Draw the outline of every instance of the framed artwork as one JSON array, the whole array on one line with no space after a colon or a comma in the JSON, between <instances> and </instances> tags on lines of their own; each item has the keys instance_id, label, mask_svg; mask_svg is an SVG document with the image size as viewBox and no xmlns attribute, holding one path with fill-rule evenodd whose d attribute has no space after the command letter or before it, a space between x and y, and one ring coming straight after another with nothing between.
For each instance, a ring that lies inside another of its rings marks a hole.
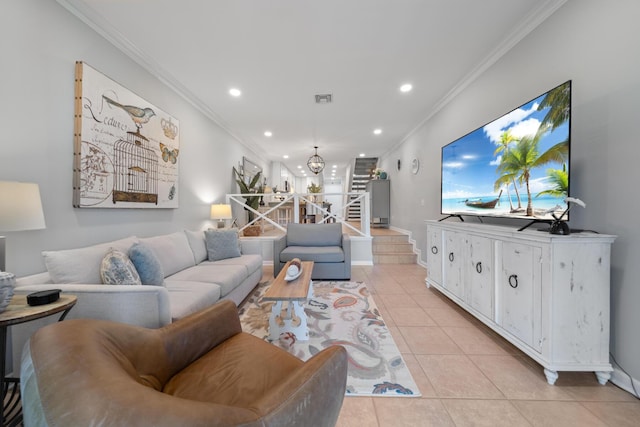
<instances>
[{"instance_id":1,"label":"framed artwork","mask_svg":"<svg viewBox=\"0 0 640 427\"><path fill-rule=\"evenodd\" d=\"M253 162L248 158L243 156L243 172L248 185L255 175L262 172L262 168L257 164Z\"/></svg>"},{"instance_id":2,"label":"framed artwork","mask_svg":"<svg viewBox=\"0 0 640 427\"><path fill-rule=\"evenodd\" d=\"M128 90L83 62L77 60L75 72L74 162L73 207L116 208L177 208L179 197L179 137L180 129L178 120Z\"/></svg>"}]
</instances>

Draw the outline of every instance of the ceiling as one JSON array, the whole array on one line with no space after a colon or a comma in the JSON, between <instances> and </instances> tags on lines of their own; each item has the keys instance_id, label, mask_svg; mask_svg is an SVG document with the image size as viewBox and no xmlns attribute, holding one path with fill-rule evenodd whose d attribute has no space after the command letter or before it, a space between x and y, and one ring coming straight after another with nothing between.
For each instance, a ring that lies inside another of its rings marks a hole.
<instances>
[{"instance_id":1,"label":"ceiling","mask_svg":"<svg viewBox=\"0 0 640 427\"><path fill-rule=\"evenodd\" d=\"M562 5L566 0L250 0L57 0L62 5L175 90L263 159L282 162L300 177L299 165L310 175L305 163L316 147L328 166L323 174L328 178L332 165L337 165L339 177L353 159L362 153L369 157L381 156L404 141L411 133L500 57ZM332 94L332 103L316 104L315 94ZM406 82L414 88L405 94L398 89ZM229 94L230 87L241 89L241 96L234 97ZM264 131L272 131L272 137L265 136ZM378 136L373 133L376 128L382 131Z\"/></svg>"}]
</instances>

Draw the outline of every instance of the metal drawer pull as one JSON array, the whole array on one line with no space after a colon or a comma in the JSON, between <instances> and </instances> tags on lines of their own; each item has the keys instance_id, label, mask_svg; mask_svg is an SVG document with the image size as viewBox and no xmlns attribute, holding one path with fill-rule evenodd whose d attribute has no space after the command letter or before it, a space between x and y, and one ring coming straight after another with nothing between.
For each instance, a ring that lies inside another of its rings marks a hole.
<instances>
[{"instance_id":1,"label":"metal drawer pull","mask_svg":"<svg viewBox=\"0 0 640 427\"><path fill-rule=\"evenodd\" d=\"M451 252L448 257L449 259L449 261L453 262L454 260L454 254L455 253Z\"/></svg>"},{"instance_id":2,"label":"metal drawer pull","mask_svg":"<svg viewBox=\"0 0 640 427\"><path fill-rule=\"evenodd\" d=\"M433 254L437 254L438 252L438 248L436 246L432 246L431 251Z\"/></svg>"},{"instance_id":3,"label":"metal drawer pull","mask_svg":"<svg viewBox=\"0 0 640 427\"><path fill-rule=\"evenodd\" d=\"M515 289L518 285L518 280L517 275L513 274L514 275L509 276L508 281L510 286Z\"/></svg>"},{"instance_id":4,"label":"metal drawer pull","mask_svg":"<svg viewBox=\"0 0 640 427\"><path fill-rule=\"evenodd\" d=\"M478 274L481 274L482 272L482 264L481 262L477 262L475 268Z\"/></svg>"}]
</instances>

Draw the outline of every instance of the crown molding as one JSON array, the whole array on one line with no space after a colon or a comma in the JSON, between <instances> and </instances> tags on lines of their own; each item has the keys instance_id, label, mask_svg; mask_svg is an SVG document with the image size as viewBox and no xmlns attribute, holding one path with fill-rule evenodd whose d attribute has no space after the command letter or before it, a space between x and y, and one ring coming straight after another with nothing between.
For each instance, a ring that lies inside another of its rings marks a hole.
<instances>
[{"instance_id":1,"label":"crown molding","mask_svg":"<svg viewBox=\"0 0 640 427\"><path fill-rule=\"evenodd\" d=\"M540 1L534 9L506 36L504 40L481 61L437 102L425 118L418 123L411 131L396 144L386 151L381 157L385 157L395 150L415 134L427 122L472 83L476 80L487 70L548 18L567 2L567 0L547 0L545 1Z\"/></svg>"},{"instance_id":2,"label":"crown molding","mask_svg":"<svg viewBox=\"0 0 640 427\"><path fill-rule=\"evenodd\" d=\"M112 25L100 14L83 2L74 0L55 0L62 6L140 66L216 124L240 144L264 158L269 158L269 154L252 141L247 140L239 135L219 116L173 76L161 67Z\"/></svg>"}]
</instances>

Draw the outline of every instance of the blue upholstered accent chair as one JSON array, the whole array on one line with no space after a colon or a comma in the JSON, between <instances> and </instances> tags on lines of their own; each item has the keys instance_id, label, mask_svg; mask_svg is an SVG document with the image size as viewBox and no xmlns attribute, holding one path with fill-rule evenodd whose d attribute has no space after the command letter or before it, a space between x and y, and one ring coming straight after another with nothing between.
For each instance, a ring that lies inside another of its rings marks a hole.
<instances>
[{"instance_id":1,"label":"blue upholstered accent chair","mask_svg":"<svg viewBox=\"0 0 640 427\"><path fill-rule=\"evenodd\" d=\"M298 258L303 261L315 261L311 279L318 280L349 280L351 276L351 243L349 235L342 232L342 225L338 223L322 224L304 224L290 223L287 227L287 231L285 235L274 241L273 251L274 263L274 277L276 277L286 263L294 258Z\"/></svg>"}]
</instances>

